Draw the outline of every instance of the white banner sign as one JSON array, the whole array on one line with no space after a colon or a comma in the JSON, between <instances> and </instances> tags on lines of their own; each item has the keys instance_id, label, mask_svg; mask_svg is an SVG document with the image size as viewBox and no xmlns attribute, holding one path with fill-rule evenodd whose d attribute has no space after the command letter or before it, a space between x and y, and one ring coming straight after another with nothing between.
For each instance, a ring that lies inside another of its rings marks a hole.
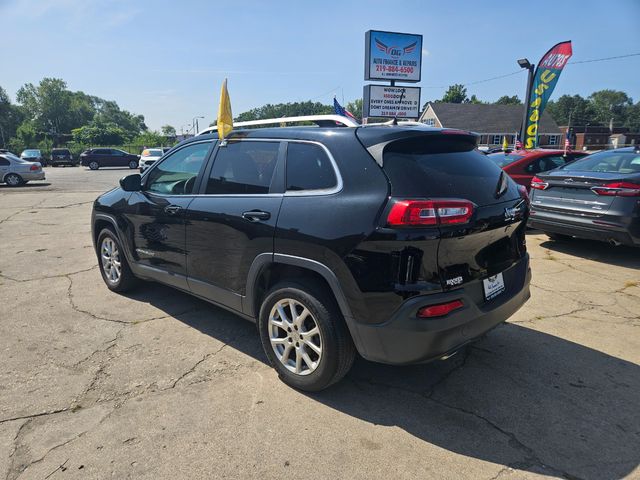
<instances>
[{"instance_id":1,"label":"white banner sign","mask_svg":"<svg viewBox=\"0 0 640 480\"><path fill-rule=\"evenodd\" d=\"M400 119L417 119L420 115L420 87L407 87L372 85L366 85L364 88L363 103L363 117L396 117Z\"/></svg>"}]
</instances>

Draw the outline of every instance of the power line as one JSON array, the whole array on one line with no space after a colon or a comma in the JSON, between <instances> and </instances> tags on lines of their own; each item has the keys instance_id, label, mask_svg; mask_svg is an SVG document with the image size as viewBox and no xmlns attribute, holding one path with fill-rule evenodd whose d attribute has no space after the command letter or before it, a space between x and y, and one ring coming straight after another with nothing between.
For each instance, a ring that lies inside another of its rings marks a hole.
<instances>
[{"instance_id":1,"label":"power line","mask_svg":"<svg viewBox=\"0 0 640 480\"><path fill-rule=\"evenodd\" d=\"M636 56L640 56L640 53L633 53L631 54L624 55L618 56L606 57L602 58L594 59L579 61L572 62L568 62L568 64L574 64L589 63L596 62L605 61Z\"/></svg>"},{"instance_id":2,"label":"power line","mask_svg":"<svg viewBox=\"0 0 640 480\"><path fill-rule=\"evenodd\" d=\"M499 79L515 75L521 73L525 71L524 69L520 69L520 70L509 73L481 80L469 82L462 84L463 86L467 86L479 84ZM446 88L451 85L443 85L441 86L422 86L422 88L429 88L433 89L440 88Z\"/></svg>"}]
</instances>

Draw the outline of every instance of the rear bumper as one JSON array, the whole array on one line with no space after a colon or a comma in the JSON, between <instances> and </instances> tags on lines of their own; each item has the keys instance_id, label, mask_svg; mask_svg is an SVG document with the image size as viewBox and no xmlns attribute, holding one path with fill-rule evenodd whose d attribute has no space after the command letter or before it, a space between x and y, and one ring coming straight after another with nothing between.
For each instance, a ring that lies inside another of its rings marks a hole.
<instances>
[{"instance_id":1,"label":"rear bumper","mask_svg":"<svg viewBox=\"0 0 640 480\"><path fill-rule=\"evenodd\" d=\"M535 216L529 218L528 226L542 231L587 239L607 242L613 240L627 246L640 246L640 237L632 234L633 228L628 228L617 226L612 222L607 225L587 225L583 223L579 225L574 223L566 222L556 219L551 219Z\"/></svg>"},{"instance_id":2,"label":"rear bumper","mask_svg":"<svg viewBox=\"0 0 640 480\"><path fill-rule=\"evenodd\" d=\"M33 172L35 173L29 172L19 173L19 174L25 181L44 180L45 180L45 174L44 170L39 172Z\"/></svg>"},{"instance_id":3,"label":"rear bumper","mask_svg":"<svg viewBox=\"0 0 640 480\"><path fill-rule=\"evenodd\" d=\"M459 289L440 294L415 296L407 300L396 310L391 319L383 324L373 325L364 324L353 321L348 324L359 353L366 359L382 363L399 365L425 362L442 357L455 351L465 344L474 340L506 320L518 310L530 297L529 287L531 276L528 255L503 273L506 290L492 300L479 305L474 300L478 293L471 291L478 288L478 284L471 284ZM445 316L431 319L417 318L417 311L424 306L449 302L456 300L462 300L464 307Z\"/></svg>"}]
</instances>

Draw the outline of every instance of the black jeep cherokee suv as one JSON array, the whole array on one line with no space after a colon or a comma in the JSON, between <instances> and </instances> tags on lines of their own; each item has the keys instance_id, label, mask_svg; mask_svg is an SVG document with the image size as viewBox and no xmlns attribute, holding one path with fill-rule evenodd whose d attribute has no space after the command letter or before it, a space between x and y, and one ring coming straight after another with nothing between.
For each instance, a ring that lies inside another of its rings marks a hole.
<instances>
[{"instance_id":1,"label":"black jeep cherokee suv","mask_svg":"<svg viewBox=\"0 0 640 480\"><path fill-rule=\"evenodd\" d=\"M525 228L529 210L527 194L476 148L476 136L464 131L392 125L333 128L273 128L237 130L222 142L210 133L182 142L144 173L123 177L120 187L101 195L94 203L92 222L93 239L104 281L112 291L126 291L139 279L159 281L212 302L257 323L264 350L283 381L302 390L321 390L346 375L357 352L368 360L392 364L406 364L443 358L507 319L529 299L530 268L525 242Z\"/></svg>"}]
</instances>

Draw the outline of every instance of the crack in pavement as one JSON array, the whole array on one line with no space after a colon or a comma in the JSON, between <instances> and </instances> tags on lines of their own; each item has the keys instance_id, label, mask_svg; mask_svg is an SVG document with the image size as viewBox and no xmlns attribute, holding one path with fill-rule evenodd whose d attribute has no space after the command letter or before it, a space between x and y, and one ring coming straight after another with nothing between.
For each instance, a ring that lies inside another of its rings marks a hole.
<instances>
[{"instance_id":1,"label":"crack in pavement","mask_svg":"<svg viewBox=\"0 0 640 480\"><path fill-rule=\"evenodd\" d=\"M73 275L90 271L95 269L99 266L97 264L93 266L85 269L72 272L48 276L44 276L26 279L17 279L7 275L0 272L0 277L17 283L24 283L42 280L54 279L59 278L66 278Z\"/></svg>"},{"instance_id":2,"label":"crack in pavement","mask_svg":"<svg viewBox=\"0 0 640 480\"><path fill-rule=\"evenodd\" d=\"M226 343L223 343L221 347L214 352L211 352L205 355L202 359L197 362L189 369L184 373L177 378L170 387L169 387L160 391L176 388L177 384L189 375L193 373L199 365L206 361L206 360L215 356L223 350L227 345Z\"/></svg>"}]
</instances>

